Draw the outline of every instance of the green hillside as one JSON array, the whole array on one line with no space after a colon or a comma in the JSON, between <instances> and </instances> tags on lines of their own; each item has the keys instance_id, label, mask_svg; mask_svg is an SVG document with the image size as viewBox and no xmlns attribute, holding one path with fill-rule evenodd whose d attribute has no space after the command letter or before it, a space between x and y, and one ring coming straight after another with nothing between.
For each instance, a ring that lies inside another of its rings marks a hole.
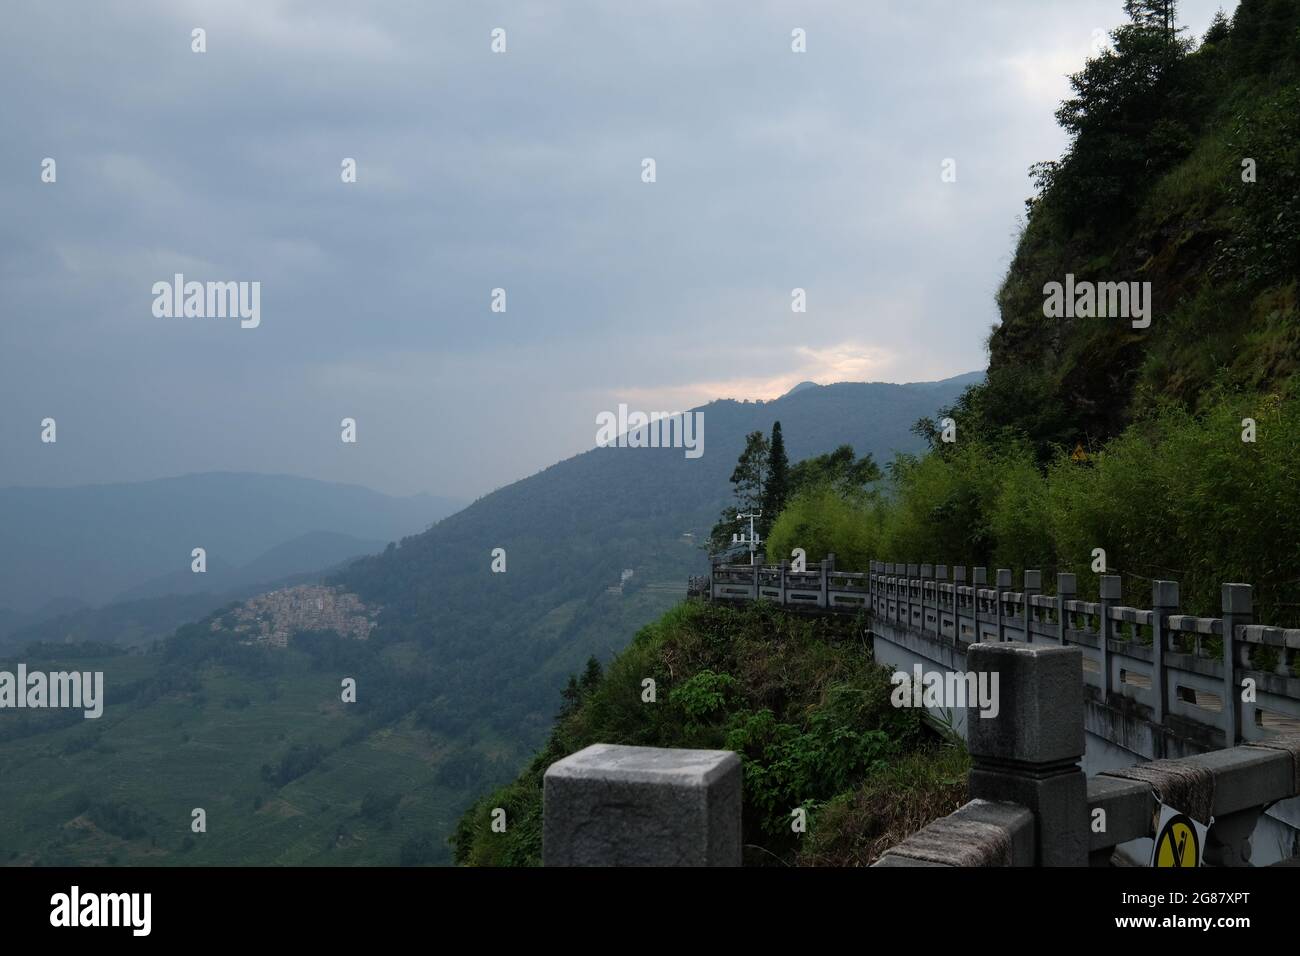
<instances>
[{"instance_id":1,"label":"green hillside","mask_svg":"<svg viewBox=\"0 0 1300 956\"><path fill-rule=\"evenodd\" d=\"M744 769L743 839L747 865L864 865L918 826L963 804L967 759L964 749L923 735L917 711L890 706L890 670L874 662L858 621L803 617L762 605L739 609L693 601L682 604L640 632L603 674L593 662L565 693L566 703L548 743L516 781L480 799L462 818L455 834L457 862L467 865L512 866L541 864L542 778L548 765L595 742L730 750L741 753ZM494 832L490 821L495 808L506 810L506 832ZM792 812L801 808L807 816L807 832L796 832ZM655 680L655 701L646 700L644 679Z\"/></svg>"},{"instance_id":2,"label":"green hillside","mask_svg":"<svg viewBox=\"0 0 1300 956\"><path fill-rule=\"evenodd\" d=\"M0 862L15 864L415 864L451 862L448 840L457 818L479 793L513 779L547 737L566 679L592 655L607 661L642 627L678 603L688 574L700 571L705 559L699 547L728 494L727 476L747 432L781 417L796 453L823 452L847 441L879 455L920 445L909 424L956 398L970 377L943 383L812 387L772 403L718 402L706 407L705 457L687 461L680 450L598 448L478 500L465 511L337 574L333 581L383 608L378 627L367 641L344 640L330 633L296 635L287 649L241 645L221 609L153 647L67 644L119 627L122 638L175 612L185 599L133 602L23 632L46 642L0 660L5 668L103 670L106 683L105 716L93 721L69 711L8 711L0 725ZM343 704L339 687L346 676L357 680L357 703ZM507 548L507 573L491 573L491 550ZM207 810L208 832L190 832L191 810ZM610 591L626 568L635 571L620 593Z\"/></svg>"},{"instance_id":3,"label":"green hillside","mask_svg":"<svg viewBox=\"0 0 1300 956\"><path fill-rule=\"evenodd\" d=\"M1300 558L1295 502L1300 492L1293 456L1300 428L1300 313L1300 1L1242 0L1231 21L1218 17L1199 46L1162 23L1170 0L1134 0L1131 21L1112 33L1114 48L1072 78L1075 94L1056 114L1073 139L1064 157L1036 168L1039 189L998 297L1002 321L990 337L990 374L947 411L958 422L959 441L943 444L929 422L933 452L892 469L893 504L860 510L856 520L887 553L976 565L1075 572L1085 593L1096 593L1095 549L1105 552L1105 572L1122 575L1124 594L1149 594L1152 578L1178 579L1188 611L1216 614L1222 581L1252 582L1258 619L1292 627L1299 620L1292 568ZM1071 275L1081 282L1149 282L1154 306L1146 329L1122 317L1069 318L1044 315L1047 286Z\"/></svg>"},{"instance_id":4,"label":"green hillside","mask_svg":"<svg viewBox=\"0 0 1300 956\"><path fill-rule=\"evenodd\" d=\"M480 721L494 738L516 742L521 761L547 738L559 688L592 655L604 661L623 648L633 633L680 601L687 577L708 567L702 543L731 494L728 480L747 433L781 420L793 458L825 452L845 443L881 458L922 446L910 429L916 419L955 399L972 377L912 385L844 384L803 390L768 403L714 402L704 407L705 455L688 460L680 449L597 448L487 496L428 531L350 566L335 581L385 609L371 643L414 647L430 661L437 694L432 726L464 742L466 761L484 757L464 727ZM635 571L623 596L607 594L625 568ZM491 573L491 551L505 549L507 572ZM678 594L652 591L645 585L662 582L678 586Z\"/></svg>"},{"instance_id":5,"label":"green hillside","mask_svg":"<svg viewBox=\"0 0 1300 956\"><path fill-rule=\"evenodd\" d=\"M1028 203L1027 220L997 298L1001 321L991 335L988 379L959 402L956 412L973 436L1024 434L1044 458L1053 446L1097 445L1169 401L1197 411L1213 401L1221 389L1293 396L1300 355L1297 284L1300 279L1300 4L1293 0L1242 0L1231 22L1217 19L1200 44L1139 20L1113 32L1113 49L1072 78L1075 94L1056 114L1072 140L1066 155L1034 167L1039 193ZM1097 282L1151 282L1151 325L1143 330L1120 318L1049 318L1044 315L1044 286L1067 276ZM1137 5L1159 12L1168 0Z\"/></svg>"},{"instance_id":6,"label":"green hillside","mask_svg":"<svg viewBox=\"0 0 1300 956\"><path fill-rule=\"evenodd\" d=\"M442 836L451 824L465 781L448 757L453 743L419 723L412 709L419 691L395 674L399 664L392 655L373 656L326 634L304 641L303 649L276 650L239 647L226 635L205 634L206 625L190 625L154 654L126 655L102 645L33 647L21 658L30 669L104 670L106 707L100 719L85 720L80 711L12 712L0 730L0 862L10 865L387 865L446 861ZM341 675L355 675L360 689L356 705L341 702ZM193 809L206 810L207 833L191 832Z\"/></svg>"}]
</instances>

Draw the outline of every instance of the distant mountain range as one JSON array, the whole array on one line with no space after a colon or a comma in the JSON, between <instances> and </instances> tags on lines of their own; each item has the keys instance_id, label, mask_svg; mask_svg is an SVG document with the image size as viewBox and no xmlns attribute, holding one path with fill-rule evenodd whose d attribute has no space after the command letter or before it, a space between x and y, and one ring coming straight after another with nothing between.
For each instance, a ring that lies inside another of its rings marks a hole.
<instances>
[{"instance_id":1,"label":"distant mountain range","mask_svg":"<svg viewBox=\"0 0 1300 956\"><path fill-rule=\"evenodd\" d=\"M704 407L704 455L689 460L681 448L598 447L499 490L431 526L436 508L405 517L402 501L343 486L252 476L194 476L223 492L206 498L168 483L95 492L106 513L69 510L56 525L70 564L108 568L118 549L137 561L133 575L114 573L97 593L148 595L192 587L192 577L235 590L142 597L27 625L0 642L0 658L104 670L114 718L90 729L58 712L0 724L0 838L12 862L85 866L115 861L202 865L351 865L449 861L446 840L461 812L485 789L514 778L548 733L567 677L594 655L606 661L682 597L687 576L706 566L701 543L730 496L729 477L748 433L781 421L791 461L849 444L882 460L920 447L911 425L953 401L976 374L936 383L807 385L771 402L716 401ZM324 579L382 610L366 641L310 628L283 647L249 646L227 604L274 586L322 581L320 570L260 585L249 581L287 568L318 567L391 536L376 514L414 532L368 557L343 563ZM183 793L210 792L209 810L224 820L219 840L184 840L190 805ZM77 549L73 513L111 545L115 527L131 547ZM56 547L41 539L42 520L30 518L20 539L57 572ZM354 677L361 691L356 706L337 706L340 677ZM209 572L189 577L189 550L198 543L208 548ZM505 549L506 573L492 573L492 551ZM123 654L102 643L140 646L147 653ZM175 631L175 636L153 650L153 639Z\"/></svg>"},{"instance_id":2,"label":"distant mountain range","mask_svg":"<svg viewBox=\"0 0 1300 956\"><path fill-rule=\"evenodd\" d=\"M187 564L181 569L145 582L118 595L116 601L134 601L171 595L186 595L207 592L223 593L244 590L290 576L321 571L352 559L383 550L387 541L361 538L333 532L313 531L276 546L246 564L234 566L220 560L209 560L205 574L195 574Z\"/></svg>"},{"instance_id":3,"label":"distant mountain range","mask_svg":"<svg viewBox=\"0 0 1300 956\"><path fill-rule=\"evenodd\" d=\"M0 492L0 631L90 605L175 594L222 591L327 567L345 558L381 548L385 542L420 531L461 507L463 501L426 495L397 498L361 487L282 475L204 473L137 483L53 488L8 487ZM191 573L191 551L198 546L207 550L208 573Z\"/></svg>"},{"instance_id":4,"label":"distant mountain range","mask_svg":"<svg viewBox=\"0 0 1300 956\"><path fill-rule=\"evenodd\" d=\"M548 730L563 680L593 654L605 658L625 646L637 629L678 601L678 595L646 588L647 584L685 585L686 577L707 567L701 544L732 494L728 480L748 433L780 421L791 462L848 444L884 463L896 452L918 451L922 442L910 429L919 418L933 415L983 375L972 373L937 382L905 384L855 383L801 387L770 402L715 401L698 410L704 417L704 455L693 460L676 448L601 447L573 457L486 496L426 532L403 540L399 546L349 565L333 580L384 610L370 644L417 644L438 676L436 692L459 722L480 720L478 731L464 740L502 738L527 749ZM507 573L491 572L491 553L499 547L506 552ZM626 568L635 571L621 595L606 593Z\"/></svg>"},{"instance_id":5,"label":"distant mountain range","mask_svg":"<svg viewBox=\"0 0 1300 956\"><path fill-rule=\"evenodd\" d=\"M807 389L820 387L817 382L805 381L794 386L781 397L787 397Z\"/></svg>"}]
</instances>

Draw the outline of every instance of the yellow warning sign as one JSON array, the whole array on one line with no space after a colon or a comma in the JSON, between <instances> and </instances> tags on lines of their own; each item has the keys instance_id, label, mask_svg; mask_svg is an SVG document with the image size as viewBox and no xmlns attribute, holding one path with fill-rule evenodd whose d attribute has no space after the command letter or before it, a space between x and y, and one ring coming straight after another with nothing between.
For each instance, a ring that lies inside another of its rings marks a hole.
<instances>
[{"instance_id":1,"label":"yellow warning sign","mask_svg":"<svg viewBox=\"0 0 1300 956\"><path fill-rule=\"evenodd\" d=\"M1089 460L1090 456L1084 449L1081 442L1077 442L1075 448L1070 457L1073 462L1081 462Z\"/></svg>"},{"instance_id":2,"label":"yellow warning sign","mask_svg":"<svg viewBox=\"0 0 1300 956\"><path fill-rule=\"evenodd\" d=\"M1204 836L1208 829L1187 816L1162 805L1158 831L1153 850L1152 867L1200 867Z\"/></svg>"}]
</instances>

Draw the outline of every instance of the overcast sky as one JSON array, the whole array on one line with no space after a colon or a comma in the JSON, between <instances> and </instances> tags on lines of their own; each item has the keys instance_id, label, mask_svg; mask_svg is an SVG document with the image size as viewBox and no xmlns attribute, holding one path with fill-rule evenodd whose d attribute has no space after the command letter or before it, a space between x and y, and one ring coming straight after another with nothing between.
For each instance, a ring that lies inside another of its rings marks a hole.
<instances>
[{"instance_id":1,"label":"overcast sky","mask_svg":"<svg viewBox=\"0 0 1300 956\"><path fill-rule=\"evenodd\" d=\"M287 472L406 494L423 491L473 498L594 445L596 415L622 402L643 410L681 410L719 397L772 398L800 381L927 381L983 367L996 290L1012 253L1032 162L1057 157L1065 142L1051 115L1101 32L1122 21L1121 0L827 0L823 2L373 3L267 0L38 2L5 4L0 53L0 484L60 485L153 478L205 470ZM152 285L179 272L194 280L261 282L261 326L244 330L237 319L155 318ZM1223 0L1183 0L1182 19L1199 38ZM358 420L357 444L340 442L341 418ZM42 418L57 419L57 445L40 443ZM806 288L807 313L791 313L792 288ZM191 52L193 28L206 29L207 53ZM357 160L357 183L340 181L345 157ZM807 53L791 52L793 29L806 30ZM56 160L56 183L40 181L44 158ZM506 313L489 309L496 287L506 289ZM495 27L505 29L506 53L490 50ZM641 181L645 157L655 159L657 182ZM946 158L956 160L956 183L940 178Z\"/></svg>"}]
</instances>

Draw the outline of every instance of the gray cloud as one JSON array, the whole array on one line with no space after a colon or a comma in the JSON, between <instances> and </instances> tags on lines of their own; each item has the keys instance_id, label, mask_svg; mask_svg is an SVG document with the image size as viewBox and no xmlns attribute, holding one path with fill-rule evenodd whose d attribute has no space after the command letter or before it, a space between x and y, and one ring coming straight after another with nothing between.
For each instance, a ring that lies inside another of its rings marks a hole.
<instances>
[{"instance_id":1,"label":"gray cloud","mask_svg":"<svg viewBox=\"0 0 1300 956\"><path fill-rule=\"evenodd\" d=\"M803 378L915 381L979 368L1033 161L1057 156L1065 143L1050 114L1100 29L1121 20L1119 0L876 3L418 4L247 2L28 4L9 9L0 42L4 140L0 144L0 376L7 410L0 424L0 483L70 484L223 469L295 472L398 492L483 493L593 445L595 413L632 397L646 408L676 408L718 397L767 397ZM262 327L250 331L224 320L154 319L150 286L178 271L190 278L262 282ZM1182 17L1200 35L1218 3L1186 0ZM48 414L59 419L59 445L40 445L37 423ZM358 418L359 445L338 442L339 419ZM808 289L809 313L792 316L788 298L794 286ZM508 30L509 53L489 53L489 30ZM342 157L357 158L359 183L339 183ZM809 53L789 53L790 29L807 29ZM39 183L42 157L58 160L58 184ZM508 313L488 311L490 289L508 289ZM208 53L190 53L189 31L207 29ZM658 183L639 181L643 156L657 159ZM940 161L957 159L958 183L940 182Z\"/></svg>"}]
</instances>

